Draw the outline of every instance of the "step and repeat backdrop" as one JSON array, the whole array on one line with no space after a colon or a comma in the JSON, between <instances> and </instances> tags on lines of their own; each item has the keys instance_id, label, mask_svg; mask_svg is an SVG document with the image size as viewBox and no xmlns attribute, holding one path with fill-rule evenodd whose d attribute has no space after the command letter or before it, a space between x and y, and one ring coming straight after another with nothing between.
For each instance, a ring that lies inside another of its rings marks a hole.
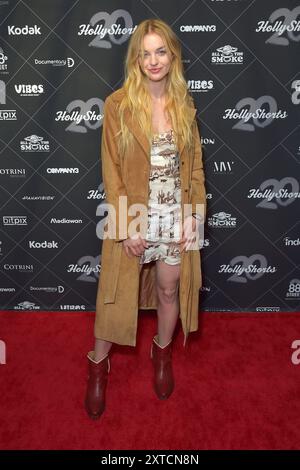
<instances>
[{"instance_id":1,"label":"step and repeat backdrop","mask_svg":"<svg viewBox=\"0 0 300 470\"><path fill-rule=\"evenodd\" d=\"M89 311L95 309L97 285L101 271L101 209L105 196L101 174L100 150L104 99L123 84L124 76L124 60L130 36L143 19L155 17L168 21L181 42L187 83L196 105L203 150L208 209L201 258L203 281L201 292L201 310L206 311L298 311L300 306L299 231L300 132L300 3L295 0L127 0L0 0L0 308L4 310Z\"/></svg>"}]
</instances>

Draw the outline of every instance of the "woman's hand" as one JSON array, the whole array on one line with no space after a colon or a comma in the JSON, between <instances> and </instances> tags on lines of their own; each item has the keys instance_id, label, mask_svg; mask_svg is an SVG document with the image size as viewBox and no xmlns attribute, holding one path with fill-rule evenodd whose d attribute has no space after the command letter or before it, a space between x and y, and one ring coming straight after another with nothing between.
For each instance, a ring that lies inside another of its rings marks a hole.
<instances>
[{"instance_id":1,"label":"woman's hand","mask_svg":"<svg viewBox=\"0 0 300 470\"><path fill-rule=\"evenodd\" d=\"M192 216L189 216L184 219L183 226L183 231L182 236L178 243L183 245L180 249L180 253L181 252L185 249L185 251L189 250L197 240L197 235L199 228L199 224L200 224L199 220Z\"/></svg>"},{"instance_id":2,"label":"woman's hand","mask_svg":"<svg viewBox=\"0 0 300 470\"><path fill-rule=\"evenodd\" d=\"M148 244L145 239L144 239L138 234L134 236L129 238L128 238L122 242L126 253L128 257L139 256L141 256L146 248L148 247Z\"/></svg>"}]
</instances>

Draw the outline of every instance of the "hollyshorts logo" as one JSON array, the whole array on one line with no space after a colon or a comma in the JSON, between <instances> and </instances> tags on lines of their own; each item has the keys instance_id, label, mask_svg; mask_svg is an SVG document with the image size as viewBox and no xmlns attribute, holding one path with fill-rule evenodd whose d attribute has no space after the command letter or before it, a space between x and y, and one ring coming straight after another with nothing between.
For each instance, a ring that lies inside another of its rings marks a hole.
<instances>
[{"instance_id":1,"label":"hollyshorts logo","mask_svg":"<svg viewBox=\"0 0 300 470\"><path fill-rule=\"evenodd\" d=\"M300 279L296 278L293 278L295 279L290 280L288 288L288 290L285 295L285 300L294 300L299 301L300 297Z\"/></svg>"},{"instance_id":2,"label":"hollyshorts logo","mask_svg":"<svg viewBox=\"0 0 300 470\"><path fill-rule=\"evenodd\" d=\"M230 263L226 265L220 265L219 273L226 274L233 274L227 278L227 281L231 282L247 284L250 281L255 281L263 276L267 274L274 274L278 269L274 266L268 266L267 258L263 255L257 253L250 256L243 255L239 255L231 259Z\"/></svg>"},{"instance_id":3,"label":"hollyshorts logo","mask_svg":"<svg viewBox=\"0 0 300 470\"><path fill-rule=\"evenodd\" d=\"M189 90L191 93L200 92L207 92L214 89L214 84L213 80L188 80L188 86Z\"/></svg>"},{"instance_id":4,"label":"hollyshorts logo","mask_svg":"<svg viewBox=\"0 0 300 470\"><path fill-rule=\"evenodd\" d=\"M180 213L180 219L175 221L175 217L173 208L165 209L163 214L160 213L160 205L153 207L149 211L148 206L141 203L130 204L128 208L128 200L127 196L120 196L117 203L113 204L106 202L101 203L97 209L97 215L103 217L107 212L107 216L98 223L96 231L98 238L102 239L131 238L135 239L141 237L150 241L157 241L163 238L165 242L179 242L182 236L183 228L185 233L189 234L189 241L193 243L190 246L192 250L198 250L203 246L204 234L204 204L196 204L194 213L192 204L187 203L183 205L183 209Z\"/></svg>"},{"instance_id":5,"label":"hollyshorts logo","mask_svg":"<svg viewBox=\"0 0 300 470\"><path fill-rule=\"evenodd\" d=\"M252 199L263 199L255 206L257 207L270 210L276 210L281 207L285 207L293 203L300 198L299 188L299 184L295 177L285 177L280 180L274 178L270 178L262 182L259 188L251 188L248 193L247 198ZM291 192L285 187L291 188Z\"/></svg>"},{"instance_id":6,"label":"hollyshorts logo","mask_svg":"<svg viewBox=\"0 0 300 470\"><path fill-rule=\"evenodd\" d=\"M35 135L31 135L26 137L25 136L24 140L20 141L20 148L22 152L29 152L33 153L38 152L49 152L50 148L49 141L45 141L42 137Z\"/></svg>"},{"instance_id":7,"label":"hollyshorts logo","mask_svg":"<svg viewBox=\"0 0 300 470\"><path fill-rule=\"evenodd\" d=\"M66 110L62 111L57 111L56 114L55 121L60 122L71 122L68 127L65 128L65 131L79 133L86 133L90 130L96 130L102 125L104 104L103 100L99 98L95 97L85 102L83 100L79 99L74 100L67 105ZM98 109L99 113L95 111L95 108Z\"/></svg>"},{"instance_id":8,"label":"hollyshorts logo","mask_svg":"<svg viewBox=\"0 0 300 470\"><path fill-rule=\"evenodd\" d=\"M99 255L95 257L88 255L81 257L76 264L69 264L67 270L68 273L77 273L80 275L75 279L83 282L96 283L99 277L99 273L101 270L100 259Z\"/></svg>"},{"instance_id":9,"label":"hollyshorts logo","mask_svg":"<svg viewBox=\"0 0 300 470\"><path fill-rule=\"evenodd\" d=\"M215 52L212 52L211 59L211 63L214 65L242 65L243 63L243 52L238 52L238 48L230 45L226 45L221 47L217 48Z\"/></svg>"},{"instance_id":10,"label":"hollyshorts logo","mask_svg":"<svg viewBox=\"0 0 300 470\"><path fill-rule=\"evenodd\" d=\"M55 67L66 67L71 68L74 66L75 62L73 58L69 57L65 58L59 59L46 59L34 58L34 65L37 66L47 66L49 65Z\"/></svg>"},{"instance_id":11,"label":"hollyshorts logo","mask_svg":"<svg viewBox=\"0 0 300 470\"><path fill-rule=\"evenodd\" d=\"M219 212L212 215L213 216L208 218L208 225L209 227L218 228L236 228L236 218L231 216L231 214L223 212Z\"/></svg>"},{"instance_id":12,"label":"hollyshorts logo","mask_svg":"<svg viewBox=\"0 0 300 470\"><path fill-rule=\"evenodd\" d=\"M89 190L88 192L87 199L98 199L105 200L106 197L104 187L104 183L102 183L98 186L97 190ZM97 213L96 211L96 215L98 215Z\"/></svg>"},{"instance_id":13,"label":"hollyshorts logo","mask_svg":"<svg viewBox=\"0 0 300 470\"><path fill-rule=\"evenodd\" d=\"M268 19L258 21L257 26L255 30L256 33L273 33L266 39L265 43L281 46L288 46L290 42L299 42L300 38L300 22L298 19L300 12L300 5L291 10L285 7L279 8L271 13Z\"/></svg>"},{"instance_id":14,"label":"hollyshorts logo","mask_svg":"<svg viewBox=\"0 0 300 470\"><path fill-rule=\"evenodd\" d=\"M0 48L0 73L4 73L7 74L8 72L7 68L8 70L7 62L8 58L6 54L5 53L1 46Z\"/></svg>"},{"instance_id":15,"label":"hollyshorts logo","mask_svg":"<svg viewBox=\"0 0 300 470\"><path fill-rule=\"evenodd\" d=\"M118 9L110 13L103 11L95 13L91 18L89 24L83 24L79 25L77 34L79 36L88 37L95 36L93 40L87 45L90 47L102 48L107 49L111 49L113 45L120 45L127 41L132 33L133 33L138 26L133 27L133 21L129 12L122 9Z\"/></svg>"},{"instance_id":16,"label":"hollyshorts logo","mask_svg":"<svg viewBox=\"0 0 300 470\"><path fill-rule=\"evenodd\" d=\"M256 99L249 97L245 97L238 101L234 108L226 108L222 119L238 120L238 122L233 125L232 129L251 132L255 130L256 127L263 128L271 124L276 119L285 119L288 115L287 111L278 109L277 101L271 96L265 95Z\"/></svg>"}]
</instances>

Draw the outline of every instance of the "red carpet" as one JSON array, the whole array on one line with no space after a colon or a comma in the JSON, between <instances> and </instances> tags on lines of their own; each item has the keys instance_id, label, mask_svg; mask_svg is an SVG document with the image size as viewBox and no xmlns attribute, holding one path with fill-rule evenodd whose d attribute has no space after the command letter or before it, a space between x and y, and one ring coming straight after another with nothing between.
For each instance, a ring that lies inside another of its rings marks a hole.
<instances>
[{"instance_id":1,"label":"red carpet","mask_svg":"<svg viewBox=\"0 0 300 470\"><path fill-rule=\"evenodd\" d=\"M99 421L93 422L85 414L83 406L87 366L85 355L92 345L93 313L0 312L0 339L6 342L7 354L6 365L0 365L1 420L0 449L223 449L300 449L300 367L291 362L291 343L300 337L300 314L283 313L251 314L209 313L201 315L201 332L191 334L187 348L183 349L183 337L179 326L174 344L174 368L176 387L172 396L166 401L157 400L152 389L152 367L149 356L150 346L156 323L155 312L140 311L137 348L115 346L109 378L106 412Z\"/></svg>"}]
</instances>

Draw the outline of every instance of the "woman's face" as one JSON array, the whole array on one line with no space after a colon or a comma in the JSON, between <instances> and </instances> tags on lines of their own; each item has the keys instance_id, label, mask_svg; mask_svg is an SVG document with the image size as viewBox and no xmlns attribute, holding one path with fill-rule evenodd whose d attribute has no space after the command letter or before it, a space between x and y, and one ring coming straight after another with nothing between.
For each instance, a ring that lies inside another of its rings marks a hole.
<instances>
[{"instance_id":1,"label":"woman's face","mask_svg":"<svg viewBox=\"0 0 300 470\"><path fill-rule=\"evenodd\" d=\"M144 56L143 58L140 52L139 63L142 70L149 79L153 81L157 82L161 80L168 74L172 61L170 53L164 44L162 37L155 33L149 33L145 35L143 42L144 50Z\"/></svg>"}]
</instances>

